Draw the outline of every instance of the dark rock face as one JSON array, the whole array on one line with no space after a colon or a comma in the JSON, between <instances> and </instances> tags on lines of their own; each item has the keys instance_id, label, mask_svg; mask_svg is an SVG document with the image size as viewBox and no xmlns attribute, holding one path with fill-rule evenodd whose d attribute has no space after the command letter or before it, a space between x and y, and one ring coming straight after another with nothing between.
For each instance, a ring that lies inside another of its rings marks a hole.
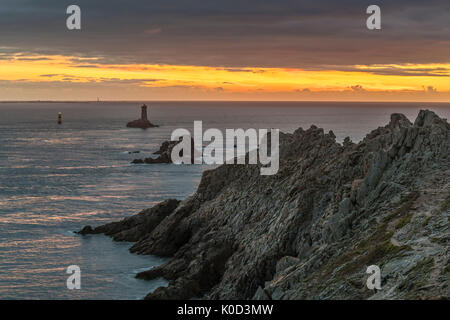
<instances>
[{"instance_id":1,"label":"dark rock face","mask_svg":"<svg viewBox=\"0 0 450 320\"><path fill-rule=\"evenodd\" d=\"M136 215L126 218L118 222L111 223L97 227L94 230L91 226L87 226L77 233L84 235L89 234L100 234L100 233L111 236L115 241L126 241L133 242L137 241L151 231L165 218L171 213L173 212L178 205L180 201L173 199L164 201L149 209L145 209Z\"/></svg>"},{"instance_id":2,"label":"dark rock face","mask_svg":"<svg viewBox=\"0 0 450 320\"><path fill-rule=\"evenodd\" d=\"M314 126L307 130L299 129L292 134L280 134L280 170L275 176L260 176L258 165L224 165L214 170L205 171L196 193L180 203L172 201L170 207L166 201L126 220L93 229L83 228L85 233L106 233L118 240L136 241L131 252L172 257L167 262L156 268L137 274L138 278L151 279L162 276L170 281L169 286L150 293L146 299L178 299L200 297L211 299L390 299L448 297L449 275L450 155L450 125L431 111L421 111L414 124L401 114L392 115L390 123L371 132L357 145L347 138L343 145L336 143L334 135ZM366 288L366 267L373 264L378 265L382 272L382 290L372 291ZM149 222L155 213L158 218Z\"/></svg>"},{"instance_id":3,"label":"dark rock face","mask_svg":"<svg viewBox=\"0 0 450 320\"><path fill-rule=\"evenodd\" d=\"M158 151L154 152L154 154L159 155L156 159L150 157L143 159L135 159L131 162L134 164L147 164L168 163L172 163L171 154L173 149L176 145L182 141L181 139L178 141L167 141L163 142ZM194 163L194 141L191 137L191 163ZM183 151L181 151L179 156L183 156Z\"/></svg>"},{"instance_id":4,"label":"dark rock face","mask_svg":"<svg viewBox=\"0 0 450 320\"><path fill-rule=\"evenodd\" d=\"M144 104L141 108L141 118L137 120L132 121L128 123L127 122L127 127L136 128L140 128L145 129L153 127L158 127L158 126L153 124L148 120L147 115L147 106L145 105Z\"/></svg>"},{"instance_id":5,"label":"dark rock face","mask_svg":"<svg viewBox=\"0 0 450 320\"><path fill-rule=\"evenodd\" d=\"M77 232L75 232L82 235L93 234L94 234L94 231L91 226L85 226L84 228Z\"/></svg>"},{"instance_id":6,"label":"dark rock face","mask_svg":"<svg viewBox=\"0 0 450 320\"><path fill-rule=\"evenodd\" d=\"M145 120L139 119L137 120L132 121L128 123L127 122L127 127L134 128L138 128L145 129L154 127L158 127L158 125L156 125L152 124L149 120Z\"/></svg>"}]
</instances>

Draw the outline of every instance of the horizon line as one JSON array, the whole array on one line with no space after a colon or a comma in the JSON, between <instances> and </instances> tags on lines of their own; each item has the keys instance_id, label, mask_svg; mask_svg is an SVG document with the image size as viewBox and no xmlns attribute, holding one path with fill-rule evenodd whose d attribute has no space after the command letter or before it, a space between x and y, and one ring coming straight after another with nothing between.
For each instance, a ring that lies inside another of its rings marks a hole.
<instances>
[{"instance_id":1,"label":"horizon line","mask_svg":"<svg viewBox=\"0 0 450 320\"><path fill-rule=\"evenodd\" d=\"M321 103L325 102L342 103L436 103L445 104L450 103L450 101L426 101L404 100L223 100L207 99L203 100L189 99L184 100L180 99L172 100L159 99L155 100L147 100L142 100L71 100L0 100L0 103L133 103L166 102L290 102L297 103L301 102L310 103Z\"/></svg>"}]
</instances>

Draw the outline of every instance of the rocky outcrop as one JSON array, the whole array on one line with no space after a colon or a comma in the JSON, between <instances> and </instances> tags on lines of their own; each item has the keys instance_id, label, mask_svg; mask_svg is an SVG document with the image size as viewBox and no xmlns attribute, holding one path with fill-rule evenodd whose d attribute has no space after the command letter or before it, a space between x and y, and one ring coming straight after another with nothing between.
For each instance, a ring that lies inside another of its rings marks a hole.
<instances>
[{"instance_id":1,"label":"rocky outcrop","mask_svg":"<svg viewBox=\"0 0 450 320\"><path fill-rule=\"evenodd\" d=\"M131 162L134 164L147 164L168 163L172 163L171 154L174 147L182 141L181 139L178 141L164 141L160 147L158 151L154 152L154 154L159 156L156 158L149 157L142 159L135 159ZM191 137L191 163L194 163L194 141ZM181 151L179 156L183 156L183 151Z\"/></svg>"},{"instance_id":2,"label":"rocky outcrop","mask_svg":"<svg viewBox=\"0 0 450 320\"><path fill-rule=\"evenodd\" d=\"M164 201L149 209L145 209L136 215L126 218L118 222L114 222L94 228L87 226L82 229L78 233L82 235L93 234L103 234L112 236L115 241L125 241L134 242L145 236L149 233L161 223L161 221L172 213L181 201L173 199L168 200Z\"/></svg>"},{"instance_id":3,"label":"rocky outcrop","mask_svg":"<svg viewBox=\"0 0 450 320\"><path fill-rule=\"evenodd\" d=\"M119 240L135 241L131 252L172 257L159 267L138 274L137 278L150 279L164 277L170 281L168 287L161 287L148 295L147 299L201 298L212 299L417 299L448 298L449 289L450 139L450 125L431 111L421 111L413 124L402 114L392 114L390 123L371 132L359 144L346 139L343 145L336 143L334 134L313 126L307 130L299 129L292 134L280 134L280 170L275 176L260 176L258 165L224 165L204 173L197 192L180 203L172 201L170 206L165 202L119 223L84 230L89 233L103 232ZM382 290L373 291L366 288L366 267L375 264L382 269ZM149 223L155 212L165 212Z\"/></svg>"},{"instance_id":4,"label":"rocky outcrop","mask_svg":"<svg viewBox=\"0 0 450 320\"><path fill-rule=\"evenodd\" d=\"M158 127L158 125L156 125L152 124L149 120L147 120L138 119L127 123L127 127L132 128L138 128L145 129L149 128Z\"/></svg>"}]
</instances>

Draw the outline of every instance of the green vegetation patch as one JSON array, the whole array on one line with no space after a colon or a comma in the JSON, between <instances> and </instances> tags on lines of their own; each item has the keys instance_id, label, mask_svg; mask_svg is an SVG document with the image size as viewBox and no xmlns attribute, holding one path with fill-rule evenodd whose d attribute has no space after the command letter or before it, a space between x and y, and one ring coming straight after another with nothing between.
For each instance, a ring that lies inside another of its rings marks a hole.
<instances>
[{"instance_id":1,"label":"green vegetation patch","mask_svg":"<svg viewBox=\"0 0 450 320\"><path fill-rule=\"evenodd\" d=\"M402 228L411 222L412 217L413 215L412 213L408 213L400 219L397 223L395 227L397 230Z\"/></svg>"},{"instance_id":2,"label":"green vegetation patch","mask_svg":"<svg viewBox=\"0 0 450 320\"><path fill-rule=\"evenodd\" d=\"M408 276L399 286L399 290L404 291L408 291L406 298L411 299L419 299L422 294L420 291L421 288L427 284L427 280L429 276L430 272L434 265L434 261L433 257L428 257L417 263L410 271Z\"/></svg>"},{"instance_id":3,"label":"green vegetation patch","mask_svg":"<svg viewBox=\"0 0 450 320\"><path fill-rule=\"evenodd\" d=\"M408 194L404 196L403 195L398 203L397 202L398 209L396 210L391 214L387 216L384 220L384 222L389 222L393 220L395 218L404 216L404 215L409 213L414 203L418 198L420 196L420 192L416 191L413 191Z\"/></svg>"},{"instance_id":4,"label":"green vegetation patch","mask_svg":"<svg viewBox=\"0 0 450 320\"><path fill-rule=\"evenodd\" d=\"M439 210L441 213L445 211L450 210L450 197L448 197L445 201L441 203Z\"/></svg>"},{"instance_id":5,"label":"green vegetation patch","mask_svg":"<svg viewBox=\"0 0 450 320\"><path fill-rule=\"evenodd\" d=\"M431 219L431 216L427 216L429 217L426 217L422 224L423 227L426 227Z\"/></svg>"},{"instance_id":6,"label":"green vegetation patch","mask_svg":"<svg viewBox=\"0 0 450 320\"><path fill-rule=\"evenodd\" d=\"M335 282L345 280L351 275L357 272L365 272L365 267L372 264L376 264L381 266L389 260L403 252L413 249L407 245L397 246L391 243L391 239L393 235L393 231L388 230L389 224L393 219L400 218L395 228L400 228L410 222L412 217L411 208L416 200L420 195L419 191L413 191L402 197L397 204L398 208L391 214L383 219L381 224L365 239L360 241L354 248L341 254L308 277L307 281L314 279L321 283L325 281L330 281Z\"/></svg>"}]
</instances>

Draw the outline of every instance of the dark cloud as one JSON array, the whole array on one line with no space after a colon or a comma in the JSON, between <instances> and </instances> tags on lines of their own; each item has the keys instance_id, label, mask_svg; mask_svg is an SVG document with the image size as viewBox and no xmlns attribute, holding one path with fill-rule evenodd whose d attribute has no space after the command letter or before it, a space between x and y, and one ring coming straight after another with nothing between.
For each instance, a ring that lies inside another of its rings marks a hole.
<instances>
[{"instance_id":1,"label":"dark cloud","mask_svg":"<svg viewBox=\"0 0 450 320\"><path fill-rule=\"evenodd\" d=\"M425 91L428 93L437 93L437 89L435 87L431 86L426 86L428 87L424 87Z\"/></svg>"},{"instance_id":2,"label":"dark cloud","mask_svg":"<svg viewBox=\"0 0 450 320\"><path fill-rule=\"evenodd\" d=\"M329 65L448 62L450 58L450 0L380 0L376 2L382 9L382 31L370 31L365 28L366 15L365 10L370 3L358 0L317 0L311 1L289 0L170 0L139 1L135 0L76 0L82 11L82 30L77 32L68 31L65 26L65 10L73 1L55 0L2 0L0 7L0 32L1 46L14 48L13 52L72 55L83 59L93 56L101 57L98 63L155 63L209 65L237 68L247 66L282 67L297 67L308 68Z\"/></svg>"},{"instance_id":3,"label":"dark cloud","mask_svg":"<svg viewBox=\"0 0 450 320\"><path fill-rule=\"evenodd\" d=\"M226 71L231 72L253 72L253 70L246 69L234 68L225 68Z\"/></svg>"},{"instance_id":4,"label":"dark cloud","mask_svg":"<svg viewBox=\"0 0 450 320\"><path fill-rule=\"evenodd\" d=\"M362 92L366 90L360 85L355 85L350 87L353 91L358 92Z\"/></svg>"},{"instance_id":5,"label":"dark cloud","mask_svg":"<svg viewBox=\"0 0 450 320\"><path fill-rule=\"evenodd\" d=\"M87 64L89 65L74 65L71 67L80 68L99 68L99 66L97 65Z\"/></svg>"},{"instance_id":6,"label":"dark cloud","mask_svg":"<svg viewBox=\"0 0 450 320\"><path fill-rule=\"evenodd\" d=\"M326 65L322 65L324 66L319 66L307 68L304 70L313 71L332 70L350 72L365 72L378 75L406 76L417 76L450 77L449 71L447 68L439 67L422 68L402 66L384 66L368 65L363 68L356 66L352 66Z\"/></svg>"},{"instance_id":7,"label":"dark cloud","mask_svg":"<svg viewBox=\"0 0 450 320\"><path fill-rule=\"evenodd\" d=\"M18 57L20 58L16 58L16 60L21 61L43 61L50 60L50 59L45 57L29 58L22 58Z\"/></svg>"},{"instance_id":8,"label":"dark cloud","mask_svg":"<svg viewBox=\"0 0 450 320\"><path fill-rule=\"evenodd\" d=\"M407 76L423 76L444 77L450 77L449 70L442 68L417 68L408 70L396 68L382 68L372 69L364 69L364 71L374 74L384 75Z\"/></svg>"}]
</instances>

